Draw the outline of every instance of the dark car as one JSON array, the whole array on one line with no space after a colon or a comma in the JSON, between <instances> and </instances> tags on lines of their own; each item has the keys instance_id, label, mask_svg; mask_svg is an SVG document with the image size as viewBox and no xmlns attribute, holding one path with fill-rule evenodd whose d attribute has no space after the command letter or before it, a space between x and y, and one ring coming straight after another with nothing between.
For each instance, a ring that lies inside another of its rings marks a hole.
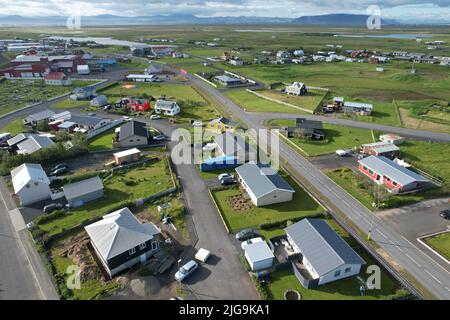
<instances>
[{"instance_id":1,"label":"dark car","mask_svg":"<svg viewBox=\"0 0 450 320\"><path fill-rule=\"evenodd\" d=\"M62 164L59 164L53 167L51 170L52 171L58 170L58 169L66 167L67 169L68 167L68 165L64 163L60 163Z\"/></svg>"},{"instance_id":2,"label":"dark car","mask_svg":"<svg viewBox=\"0 0 450 320\"><path fill-rule=\"evenodd\" d=\"M236 180L232 177L227 177L222 179L221 178L220 182L222 186L226 186L235 184L236 182Z\"/></svg>"},{"instance_id":3,"label":"dark car","mask_svg":"<svg viewBox=\"0 0 450 320\"><path fill-rule=\"evenodd\" d=\"M62 167L60 168L50 172L49 176L57 176L68 172L68 167Z\"/></svg>"},{"instance_id":4,"label":"dark car","mask_svg":"<svg viewBox=\"0 0 450 320\"><path fill-rule=\"evenodd\" d=\"M43 211L46 214L52 213L53 211L61 209L64 207L61 203L54 203L44 206Z\"/></svg>"},{"instance_id":5,"label":"dark car","mask_svg":"<svg viewBox=\"0 0 450 320\"><path fill-rule=\"evenodd\" d=\"M258 236L260 235L254 230L252 229L243 229L236 234L236 239L240 241L245 241Z\"/></svg>"},{"instance_id":6,"label":"dark car","mask_svg":"<svg viewBox=\"0 0 450 320\"><path fill-rule=\"evenodd\" d=\"M439 214L441 217L447 220L450 220L450 209L444 209L446 210L442 210Z\"/></svg>"}]
</instances>

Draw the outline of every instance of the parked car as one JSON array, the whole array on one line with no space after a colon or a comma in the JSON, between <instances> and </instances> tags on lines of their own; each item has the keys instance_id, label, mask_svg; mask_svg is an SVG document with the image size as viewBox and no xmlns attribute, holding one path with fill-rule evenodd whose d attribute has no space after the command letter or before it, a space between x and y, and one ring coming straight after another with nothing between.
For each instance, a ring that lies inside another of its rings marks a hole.
<instances>
[{"instance_id":1,"label":"parked car","mask_svg":"<svg viewBox=\"0 0 450 320\"><path fill-rule=\"evenodd\" d=\"M88 116L92 116L92 117L97 115L95 114L97 113L88 113Z\"/></svg>"},{"instance_id":2,"label":"parked car","mask_svg":"<svg viewBox=\"0 0 450 320\"><path fill-rule=\"evenodd\" d=\"M191 275L198 267L199 266L197 262L193 260L191 260L184 265L176 272L175 277L176 280L181 282Z\"/></svg>"},{"instance_id":3,"label":"parked car","mask_svg":"<svg viewBox=\"0 0 450 320\"><path fill-rule=\"evenodd\" d=\"M162 118L158 115L151 115L150 118L152 120L157 120Z\"/></svg>"},{"instance_id":4,"label":"parked car","mask_svg":"<svg viewBox=\"0 0 450 320\"><path fill-rule=\"evenodd\" d=\"M205 151L212 151L218 146L214 143L207 143L206 145L202 147L202 150Z\"/></svg>"},{"instance_id":5,"label":"parked car","mask_svg":"<svg viewBox=\"0 0 450 320\"><path fill-rule=\"evenodd\" d=\"M105 105L103 108L103 110L110 110L111 109L111 105Z\"/></svg>"},{"instance_id":6,"label":"parked car","mask_svg":"<svg viewBox=\"0 0 450 320\"><path fill-rule=\"evenodd\" d=\"M342 157L346 156L350 156L352 153L352 151L347 149L348 150L343 150L339 149L341 150L336 150L336 154L339 156L343 156Z\"/></svg>"},{"instance_id":7,"label":"parked car","mask_svg":"<svg viewBox=\"0 0 450 320\"><path fill-rule=\"evenodd\" d=\"M439 214L441 217L447 220L450 220L450 209L444 209L446 210L442 210Z\"/></svg>"},{"instance_id":8,"label":"parked car","mask_svg":"<svg viewBox=\"0 0 450 320\"><path fill-rule=\"evenodd\" d=\"M203 127L203 125L202 121L194 121L192 124L193 127Z\"/></svg>"},{"instance_id":9,"label":"parked car","mask_svg":"<svg viewBox=\"0 0 450 320\"><path fill-rule=\"evenodd\" d=\"M229 178L225 178L221 180L220 181L221 185L224 186L232 185L236 183L236 180L232 177L227 177Z\"/></svg>"},{"instance_id":10,"label":"parked car","mask_svg":"<svg viewBox=\"0 0 450 320\"><path fill-rule=\"evenodd\" d=\"M244 251L245 249L248 245L260 242L263 242L263 239L260 237L255 237L257 238L253 238L242 242L241 245L241 247Z\"/></svg>"},{"instance_id":11,"label":"parked car","mask_svg":"<svg viewBox=\"0 0 450 320\"><path fill-rule=\"evenodd\" d=\"M48 214L53 212L54 211L59 210L63 208L64 208L63 204L59 203L51 203L53 204L49 204L43 207L43 213Z\"/></svg>"},{"instance_id":12,"label":"parked car","mask_svg":"<svg viewBox=\"0 0 450 320\"><path fill-rule=\"evenodd\" d=\"M234 178L234 175L229 173L221 173L223 174L219 174L218 179L220 181L226 178Z\"/></svg>"},{"instance_id":13,"label":"parked car","mask_svg":"<svg viewBox=\"0 0 450 320\"><path fill-rule=\"evenodd\" d=\"M154 140L158 141L162 141L165 140L165 136L163 135L156 135L158 136L154 136L153 139Z\"/></svg>"},{"instance_id":14,"label":"parked car","mask_svg":"<svg viewBox=\"0 0 450 320\"><path fill-rule=\"evenodd\" d=\"M49 176L56 176L69 172L68 167L62 167L60 168L50 172Z\"/></svg>"},{"instance_id":15,"label":"parked car","mask_svg":"<svg viewBox=\"0 0 450 320\"><path fill-rule=\"evenodd\" d=\"M68 165L64 163L59 163L61 164L58 164L51 169L50 171L54 171L62 168L66 168L70 167Z\"/></svg>"},{"instance_id":16,"label":"parked car","mask_svg":"<svg viewBox=\"0 0 450 320\"><path fill-rule=\"evenodd\" d=\"M255 230L251 229L244 229L240 231L235 235L235 236L237 240L242 241L243 241L260 236Z\"/></svg>"},{"instance_id":17,"label":"parked car","mask_svg":"<svg viewBox=\"0 0 450 320\"><path fill-rule=\"evenodd\" d=\"M132 119L132 118L128 116L124 116L121 118L125 121L131 121Z\"/></svg>"}]
</instances>

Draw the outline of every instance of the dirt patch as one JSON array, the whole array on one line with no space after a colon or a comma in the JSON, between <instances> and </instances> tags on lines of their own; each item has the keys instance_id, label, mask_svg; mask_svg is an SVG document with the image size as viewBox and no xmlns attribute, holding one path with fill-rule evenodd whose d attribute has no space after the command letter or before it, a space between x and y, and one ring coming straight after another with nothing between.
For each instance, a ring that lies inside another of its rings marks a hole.
<instances>
[{"instance_id":1,"label":"dirt patch","mask_svg":"<svg viewBox=\"0 0 450 320\"><path fill-rule=\"evenodd\" d=\"M83 282L91 280L97 280L102 279L102 274L97 265L93 259L87 246L89 242L89 237L85 232L67 240L62 243L62 247L61 256L69 258L79 267L80 276L80 280Z\"/></svg>"},{"instance_id":2,"label":"dirt patch","mask_svg":"<svg viewBox=\"0 0 450 320\"><path fill-rule=\"evenodd\" d=\"M409 116L409 110L403 108L399 108L399 110L401 121L404 126L408 128L417 129L440 132L448 132L450 129L450 127L446 125L432 122L430 121L422 120L412 117Z\"/></svg>"},{"instance_id":3,"label":"dirt patch","mask_svg":"<svg viewBox=\"0 0 450 320\"><path fill-rule=\"evenodd\" d=\"M252 205L249 199L248 199L242 195L238 195L234 196L228 198L229 202L231 208L235 211L244 211L248 210L252 208Z\"/></svg>"}]
</instances>

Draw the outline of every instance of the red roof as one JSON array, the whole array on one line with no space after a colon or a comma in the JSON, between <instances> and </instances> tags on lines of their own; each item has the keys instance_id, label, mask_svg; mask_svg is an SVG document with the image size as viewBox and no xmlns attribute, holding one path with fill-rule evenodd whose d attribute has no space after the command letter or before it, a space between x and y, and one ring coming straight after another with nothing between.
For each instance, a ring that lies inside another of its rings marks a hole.
<instances>
[{"instance_id":1,"label":"red roof","mask_svg":"<svg viewBox=\"0 0 450 320\"><path fill-rule=\"evenodd\" d=\"M47 80L61 80L65 78L67 76L64 73L60 72L51 72L45 76L44 79Z\"/></svg>"}]
</instances>

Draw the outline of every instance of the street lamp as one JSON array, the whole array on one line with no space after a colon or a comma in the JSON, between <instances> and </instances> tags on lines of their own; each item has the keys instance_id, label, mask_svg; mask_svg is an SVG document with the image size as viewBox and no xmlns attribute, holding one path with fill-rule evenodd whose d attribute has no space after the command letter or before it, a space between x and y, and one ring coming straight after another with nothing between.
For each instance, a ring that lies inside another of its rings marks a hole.
<instances>
[{"instance_id":1,"label":"street lamp","mask_svg":"<svg viewBox=\"0 0 450 320\"><path fill-rule=\"evenodd\" d=\"M180 265L182 261L182 259L179 259L177 262L178 266L178 270L180 270ZM182 291L182 285L181 280L179 280L179 284L180 286L179 291L180 289L180 295Z\"/></svg>"}]
</instances>

